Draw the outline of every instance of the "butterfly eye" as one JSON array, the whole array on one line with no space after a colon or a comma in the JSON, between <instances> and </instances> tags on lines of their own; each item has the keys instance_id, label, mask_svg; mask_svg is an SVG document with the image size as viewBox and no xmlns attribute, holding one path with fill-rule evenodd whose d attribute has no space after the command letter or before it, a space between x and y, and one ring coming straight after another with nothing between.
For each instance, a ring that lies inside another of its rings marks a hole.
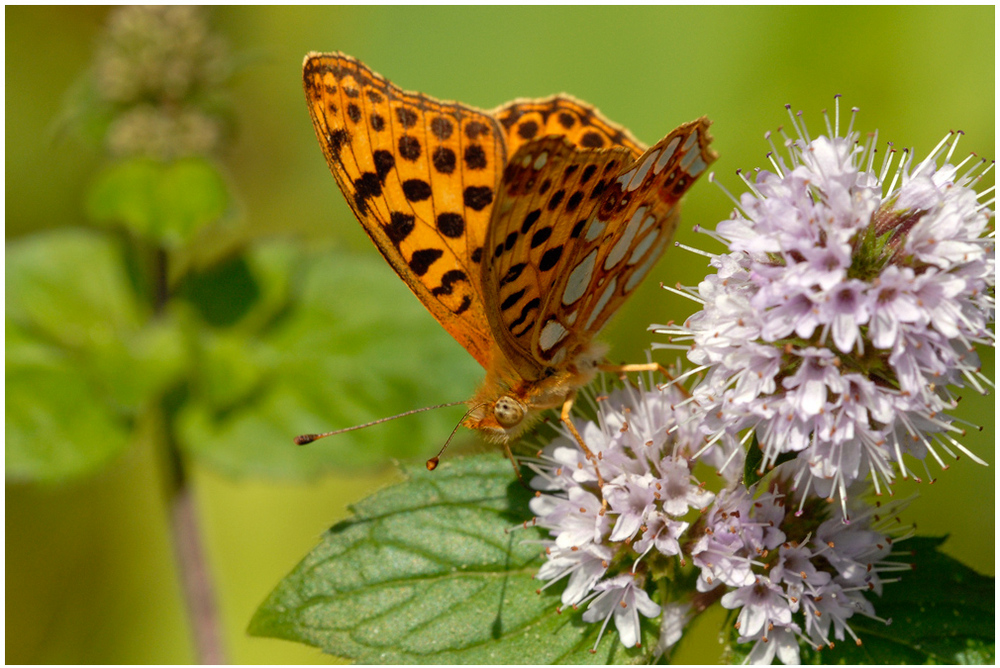
<instances>
[{"instance_id":1,"label":"butterfly eye","mask_svg":"<svg viewBox=\"0 0 1000 668\"><path fill-rule=\"evenodd\" d=\"M512 397L506 395L499 398L494 405L494 416L499 424L506 428L514 427L520 423L524 418L525 408L521 403Z\"/></svg>"}]
</instances>

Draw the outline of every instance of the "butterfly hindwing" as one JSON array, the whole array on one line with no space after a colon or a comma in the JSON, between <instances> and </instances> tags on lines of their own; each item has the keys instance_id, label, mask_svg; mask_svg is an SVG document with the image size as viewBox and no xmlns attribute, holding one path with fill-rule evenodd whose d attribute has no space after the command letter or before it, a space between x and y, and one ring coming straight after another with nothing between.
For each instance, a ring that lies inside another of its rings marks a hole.
<instances>
[{"instance_id":1,"label":"butterfly hindwing","mask_svg":"<svg viewBox=\"0 0 1000 668\"><path fill-rule=\"evenodd\" d=\"M488 314L495 314L493 326L504 353L515 361L517 369L531 369L536 378L546 366L557 366L566 360L573 360L640 283L670 243L677 224L679 200L716 155L708 147L707 119L682 125L634 161L628 149L580 150L557 138L526 142L511 159L499 187L495 219L486 245L495 252L484 267L484 285ZM555 185L545 186L546 182L571 184L560 197ZM579 205L569 212L569 201L576 199Z\"/></svg>"},{"instance_id":2,"label":"butterfly hindwing","mask_svg":"<svg viewBox=\"0 0 1000 668\"><path fill-rule=\"evenodd\" d=\"M672 241L679 219L679 201L717 155L710 149L709 121L703 118L678 127L631 164L620 168L609 178L600 203L583 229L564 270L549 292L542 309L550 320L540 322L534 350L536 357L556 363L595 335L643 280ZM563 339L559 328L564 321L572 323Z\"/></svg>"},{"instance_id":3,"label":"butterfly hindwing","mask_svg":"<svg viewBox=\"0 0 1000 668\"><path fill-rule=\"evenodd\" d=\"M523 378L538 378L549 361L534 354L540 332L538 325L545 316L544 305L551 287L559 282L559 275L566 271L583 229L602 200L602 195L610 176L633 160L628 149L621 147L605 150L581 150L561 136L528 141L513 155L504 171L486 247L488 251L483 267L484 294L495 337L505 357ZM564 328L571 328L574 322L564 322Z\"/></svg>"},{"instance_id":4,"label":"butterfly hindwing","mask_svg":"<svg viewBox=\"0 0 1000 668\"><path fill-rule=\"evenodd\" d=\"M590 149L625 147L637 159L646 148L625 128L607 119L593 106L565 94L559 94L548 98L535 100L519 99L501 106L491 112L505 134L508 156L512 156L527 142L549 136L561 136L577 148Z\"/></svg>"},{"instance_id":5,"label":"butterfly hindwing","mask_svg":"<svg viewBox=\"0 0 1000 668\"><path fill-rule=\"evenodd\" d=\"M314 126L329 165L351 208L383 255L444 328L486 368L490 365L493 347L481 291L479 263L505 154L502 132L493 117L472 107L439 101L417 93L405 92L351 57L337 53L308 55L303 70L305 91Z\"/></svg>"}]
</instances>

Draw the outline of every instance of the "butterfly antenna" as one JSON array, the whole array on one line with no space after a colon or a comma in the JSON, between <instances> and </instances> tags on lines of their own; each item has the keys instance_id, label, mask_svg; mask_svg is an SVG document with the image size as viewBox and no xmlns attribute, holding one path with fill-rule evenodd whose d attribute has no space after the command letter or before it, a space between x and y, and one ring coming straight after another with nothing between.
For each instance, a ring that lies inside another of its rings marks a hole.
<instances>
[{"instance_id":1,"label":"butterfly antenna","mask_svg":"<svg viewBox=\"0 0 1000 668\"><path fill-rule=\"evenodd\" d=\"M296 445L305 445L313 442L319 439L369 427L382 423L422 412L441 408L455 406L466 402L461 401L456 401L412 410L392 416L379 419L363 424L342 429L319 434L305 434L295 437L294 441Z\"/></svg>"},{"instance_id":2,"label":"butterfly antenna","mask_svg":"<svg viewBox=\"0 0 1000 668\"><path fill-rule=\"evenodd\" d=\"M436 469L439 463L439 458L447 447L459 428L472 413L479 408L488 404L482 403L469 409L460 421L456 425L452 432L438 453L433 457L427 460L426 466L429 471L432 471Z\"/></svg>"}]
</instances>

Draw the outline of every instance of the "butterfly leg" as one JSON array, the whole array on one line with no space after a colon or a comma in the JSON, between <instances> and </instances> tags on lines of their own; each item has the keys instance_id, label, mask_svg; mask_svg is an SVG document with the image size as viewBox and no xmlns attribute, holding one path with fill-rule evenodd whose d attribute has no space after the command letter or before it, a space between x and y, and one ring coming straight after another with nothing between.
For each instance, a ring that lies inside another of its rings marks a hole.
<instances>
[{"instance_id":1,"label":"butterfly leg","mask_svg":"<svg viewBox=\"0 0 1000 668\"><path fill-rule=\"evenodd\" d=\"M660 364L655 362L649 362L641 364L615 364L603 363L597 366L601 371L615 374L624 380L625 374L635 372L648 372L657 371L665 377L668 381L665 385L657 385L658 389L662 390L672 384L676 383L676 387L686 396L691 396L684 386L676 382L675 376L666 368Z\"/></svg>"},{"instance_id":2,"label":"butterfly leg","mask_svg":"<svg viewBox=\"0 0 1000 668\"><path fill-rule=\"evenodd\" d=\"M570 418L570 414L575 401L576 393L574 392L567 397L561 409L561 420L566 425L577 442L583 451L587 460L591 462L594 466L595 471L599 488L603 488L605 484L598 465L598 458L589 448ZM607 502L602 493L602 514L607 508Z\"/></svg>"},{"instance_id":3,"label":"butterfly leg","mask_svg":"<svg viewBox=\"0 0 1000 668\"><path fill-rule=\"evenodd\" d=\"M673 375L663 366L656 362L651 362L640 364L613 364L603 363L597 366L602 371L622 375L627 373L649 371L658 371L668 379L672 379Z\"/></svg>"},{"instance_id":4,"label":"butterfly leg","mask_svg":"<svg viewBox=\"0 0 1000 668\"><path fill-rule=\"evenodd\" d=\"M526 488L530 488L525 482L521 474L518 463L513 454L507 442L504 440L502 444L506 455L512 464L515 473L521 485Z\"/></svg>"}]
</instances>

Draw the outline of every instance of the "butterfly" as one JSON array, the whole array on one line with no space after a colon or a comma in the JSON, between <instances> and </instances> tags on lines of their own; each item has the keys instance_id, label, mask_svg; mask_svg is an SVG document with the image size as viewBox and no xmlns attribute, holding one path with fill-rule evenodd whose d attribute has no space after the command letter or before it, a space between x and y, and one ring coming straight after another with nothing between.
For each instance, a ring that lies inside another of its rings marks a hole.
<instances>
[{"instance_id":1,"label":"butterfly","mask_svg":"<svg viewBox=\"0 0 1000 668\"><path fill-rule=\"evenodd\" d=\"M649 365L614 366L604 363L606 348L592 339L642 281L670 243L678 223L679 200L714 159L706 117L680 126L648 150L625 129L604 118L596 109L565 94L537 100L518 99L489 112L400 89L356 59L340 53L310 53L303 64L304 89L314 128L329 166L345 198L376 247L434 317L487 370L484 382L471 401L463 424L502 444L513 462L508 445L546 409L561 408L561 417L590 460L596 460L568 416L577 392L602 370L633 371Z\"/></svg>"}]
</instances>

